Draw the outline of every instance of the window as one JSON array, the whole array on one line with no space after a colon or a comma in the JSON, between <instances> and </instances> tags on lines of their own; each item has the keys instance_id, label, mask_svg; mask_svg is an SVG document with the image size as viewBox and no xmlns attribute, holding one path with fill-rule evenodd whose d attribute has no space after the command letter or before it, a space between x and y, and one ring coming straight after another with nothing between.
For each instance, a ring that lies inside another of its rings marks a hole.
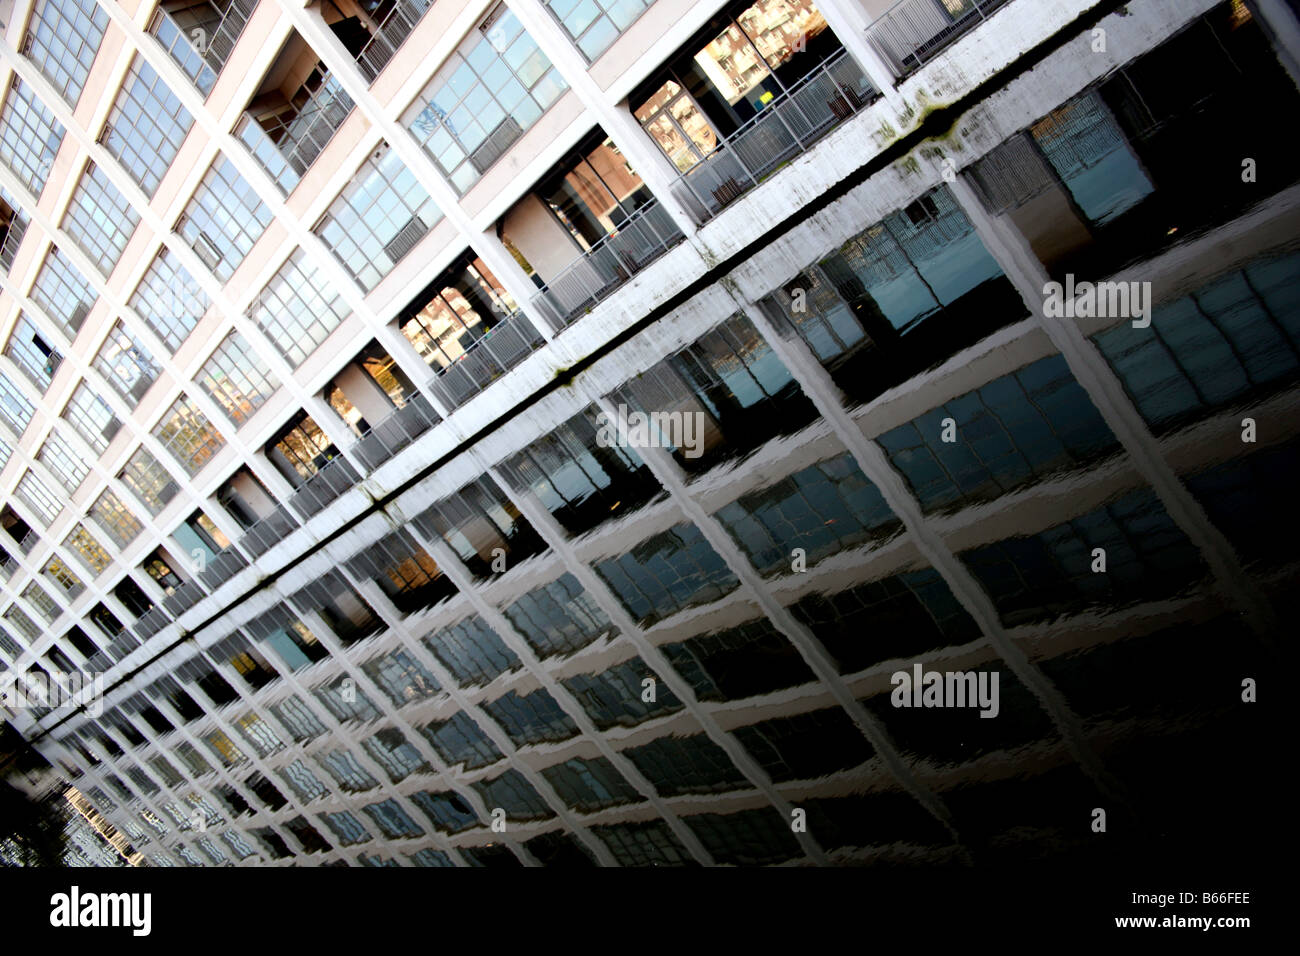
<instances>
[{"instance_id":1,"label":"window","mask_svg":"<svg viewBox=\"0 0 1300 956\"><path fill-rule=\"evenodd\" d=\"M107 552L82 524L78 524L64 540L64 545L69 551L74 552L91 572L93 577L98 577L112 562L112 558Z\"/></svg>"},{"instance_id":2,"label":"window","mask_svg":"<svg viewBox=\"0 0 1300 956\"><path fill-rule=\"evenodd\" d=\"M680 710L683 705L666 685L657 687L654 701L648 702L643 699L643 680L650 678L660 683L658 677L639 657L621 664L615 665L598 674L581 674L562 680L563 685L574 695L599 730L607 730L615 726L635 726L647 720Z\"/></svg>"},{"instance_id":3,"label":"window","mask_svg":"<svg viewBox=\"0 0 1300 956\"><path fill-rule=\"evenodd\" d=\"M0 156L5 164L33 195L38 199L50 173L65 130L34 93L14 75L0 115Z\"/></svg>"},{"instance_id":4,"label":"window","mask_svg":"<svg viewBox=\"0 0 1300 956\"><path fill-rule=\"evenodd\" d=\"M48 343L47 339L26 316L20 313L6 346L4 352L36 387L44 393L63 358Z\"/></svg>"},{"instance_id":5,"label":"window","mask_svg":"<svg viewBox=\"0 0 1300 956\"><path fill-rule=\"evenodd\" d=\"M385 835L390 838L408 838L422 836L424 832L400 807L396 800L391 799L362 808L364 812L371 817Z\"/></svg>"},{"instance_id":6,"label":"window","mask_svg":"<svg viewBox=\"0 0 1300 956\"><path fill-rule=\"evenodd\" d=\"M339 678L331 684L317 688L314 692L316 697L335 718L341 722L352 720L367 721L376 719L380 716L380 712L366 694L356 687L353 678Z\"/></svg>"},{"instance_id":7,"label":"window","mask_svg":"<svg viewBox=\"0 0 1300 956\"><path fill-rule=\"evenodd\" d=\"M442 215L425 190L387 144L382 144L362 166L342 193L332 204L315 231L358 284L368 293L412 249Z\"/></svg>"},{"instance_id":8,"label":"window","mask_svg":"<svg viewBox=\"0 0 1300 956\"><path fill-rule=\"evenodd\" d=\"M482 618L474 615L452 626L439 629L423 638L422 642L443 665L448 668L462 685L479 685L488 683L504 672L518 668L521 662Z\"/></svg>"},{"instance_id":9,"label":"window","mask_svg":"<svg viewBox=\"0 0 1300 956\"><path fill-rule=\"evenodd\" d=\"M38 640L44 631L19 607L15 604L10 606L4 613L3 617L17 630L26 637L29 644Z\"/></svg>"},{"instance_id":10,"label":"window","mask_svg":"<svg viewBox=\"0 0 1300 956\"><path fill-rule=\"evenodd\" d=\"M51 246L50 250L31 290L31 299L52 319L61 323L64 332L70 340L75 338L96 300L97 295L88 282L55 246Z\"/></svg>"},{"instance_id":11,"label":"window","mask_svg":"<svg viewBox=\"0 0 1300 956\"><path fill-rule=\"evenodd\" d=\"M271 705L270 709L284 727L290 731L296 742L303 743L327 732L326 728L305 703L295 696L290 696L279 704Z\"/></svg>"},{"instance_id":12,"label":"window","mask_svg":"<svg viewBox=\"0 0 1300 956\"><path fill-rule=\"evenodd\" d=\"M211 303L207 295L192 277L167 249L162 248L130 298L129 305L174 353L203 316Z\"/></svg>"},{"instance_id":13,"label":"window","mask_svg":"<svg viewBox=\"0 0 1300 956\"><path fill-rule=\"evenodd\" d=\"M351 312L320 269L311 265L305 252L299 248L290 257L249 307L248 313L290 364L296 369Z\"/></svg>"},{"instance_id":14,"label":"window","mask_svg":"<svg viewBox=\"0 0 1300 956\"><path fill-rule=\"evenodd\" d=\"M611 45L651 4L651 0L545 0L547 6L588 61L593 61Z\"/></svg>"},{"instance_id":15,"label":"window","mask_svg":"<svg viewBox=\"0 0 1300 956\"><path fill-rule=\"evenodd\" d=\"M284 744L276 734L269 724L253 711L234 720L234 725L247 740L257 753L260 758L264 758L284 748Z\"/></svg>"},{"instance_id":16,"label":"window","mask_svg":"<svg viewBox=\"0 0 1300 956\"><path fill-rule=\"evenodd\" d=\"M127 75L100 139L103 144L151 199L164 174L172 164L192 123L192 118L169 88L138 53Z\"/></svg>"},{"instance_id":17,"label":"window","mask_svg":"<svg viewBox=\"0 0 1300 956\"><path fill-rule=\"evenodd\" d=\"M503 758L503 754L466 712L458 711L450 719L430 722L421 731L442 759L452 768L461 763L466 771L488 766Z\"/></svg>"},{"instance_id":18,"label":"window","mask_svg":"<svg viewBox=\"0 0 1300 956\"><path fill-rule=\"evenodd\" d=\"M740 583L692 523L682 523L643 542L624 555L599 562L595 570L609 585L624 606L640 624L647 626L684 608L716 600L736 588Z\"/></svg>"},{"instance_id":19,"label":"window","mask_svg":"<svg viewBox=\"0 0 1300 956\"><path fill-rule=\"evenodd\" d=\"M845 711L837 707L787 717L777 718L738 728L734 732L745 748L777 784L793 780L813 780L861 765L870 759L875 751Z\"/></svg>"},{"instance_id":20,"label":"window","mask_svg":"<svg viewBox=\"0 0 1300 956\"><path fill-rule=\"evenodd\" d=\"M717 863L738 866L765 866L803 857L803 851L788 825L775 813L766 808L726 814L703 813L690 815L684 819L701 841Z\"/></svg>"},{"instance_id":21,"label":"window","mask_svg":"<svg viewBox=\"0 0 1300 956\"><path fill-rule=\"evenodd\" d=\"M460 832L476 825L478 820L473 810L463 798L455 793L446 792L438 793L425 791L412 794L410 800L422 810L436 829L453 834Z\"/></svg>"},{"instance_id":22,"label":"window","mask_svg":"<svg viewBox=\"0 0 1300 956\"><path fill-rule=\"evenodd\" d=\"M264 361L238 332L232 330L199 371L196 379L238 428L274 393L277 385Z\"/></svg>"},{"instance_id":23,"label":"window","mask_svg":"<svg viewBox=\"0 0 1300 956\"><path fill-rule=\"evenodd\" d=\"M397 783L414 773L431 771L429 766L405 737L399 729L387 728L362 741L363 748L385 771L393 783Z\"/></svg>"},{"instance_id":24,"label":"window","mask_svg":"<svg viewBox=\"0 0 1300 956\"><path fill-rule=\"evenodd\" d=\"M398 320L403 334L429 365L440 371L454 364L504 318L516 311L516 304L483 262L476 257L466 259L449 269L420 296L418 311L409 312Z\"/></svg>"},{"instance_id":25,"label":"window","mask_svg":"<svg viewBox=\"0 0 1300 956\"><path fill-rule=\"evenodd\" d=\"M622 751L665 797L691 793L710 793L749 788L749 784L723 749L703 734L686 737L662 737L640 746Z\"/></svg>"},{"instance_id":26,"label":"window","mask_svg":"<svg viewBox=\"0 0 1300 956\"><path fill-rule=\"evenodd\" d=\"M30 222L29 217L16 200L4 188L0 186L0 268L7 271L11 268Z\"/></svg>"},{"instance_id":27,"label":"window","mask_svg":"<svg viewBox=\"0 0 1300 956\"><path fill-rule=\"evenodd\" d=\"M182 393L154 428L152 434L175 458L191 477L198 473L225 443L224 439L187 396Z\"/></svg>"},{"instance_id":28,"label":"window","mask_svg":"<svg viewBox=\"0 0 1300 956\"><path fill-rule=\"evenodd\" d=\"M410 702L429 699L441 690L440 684L430 672L405 650L396 650L361 664L362 669L389 698L399 708Z\"/></svg>"},{"instance_id":29,"label":"window","mask_svg":"<svg viewBox=\"0 0 1300 956\"><path fill-rule=\"evenodd\" d=\"M453 53L402 119L460 194L464 194L544 112L568 87L513 13L501 5Z\"/></svg>"},{"instance_id":30,"label":"window","mask_svg":"<svg viewBox=\"0 0 1300 956\"><path fill-rule=\"evenodd\" d=\"M26 398L18 387L6 377L0 376L0 416L9 424L16 436L21 436L31 419L35 409Z\"/></svg>"},{"instance_id":31,"label":"window","mask_svg":"<svg viewBox=\"0 0 1300 956\"><path fill-rule=\"evenodd\" d=\"M167 471L143 445L130 458L118 477L147 508L154 517L158 516L164 508L178 494L178 486Z\"/></svg>"},{"instance_id":32,"label":"window","mask_svg":"<svg viewBox=\"0 0 1300 956\"><path fill-rule=\"evenodd\" d=\"M93 0L40 0L29 23L22 51L71 106L76 106L104 34L108 20L107 13Z\"/></svg>"},{"instance_id":33,"label":"window","mask_svg":"<svg viewBox=\"0 0 1300 956\"><path fill-rule=\"evenodd\" d=\"M47 527L53 523L62 509L63 503L34 472L28 470L15 488L15 495L25 503L43 520Z\"/></svg>"},{"instance_id":34,"label":"window","mask_svg":"<svg viewBox=\"0 0 1300 956\"><path fill-rule=\"evenodd\" d=\"M85 381L79 384L66 406L62 416L98 455L102 455L122 425L107 404L92 391Z\"/></svg>"},{"instance_id":35,"label":"window","mask_svg":"<svg viewBox=\"0 0 1300 956\"><path fill-rule=\"evenodd\" d=\"M22 593L22 597L50 624L62 613L60 608L46 592L35 582L30 582Z\"/></svg>"},{"instance_id":36,"label":"window","mask_svg":"<svg viewBox=\"0 0 1300 956\"><path fill-rule=\"evenodd\" d=\"M493 701L483 704L483 708L506 732L517 747L546 742L557 742L571 738L579 732L577 726L546 689L541 688L525 695L512 691Z\"/></svg>"},{"instance_id":37,"label":"window","mask_svg":"<svg viewBox=\"0 0 1300 956\"><path fill-rule=\"evenodd\" d=\"M148 349L129 333L123 321L118 319L93 360L93 365L96 370L131 408L135 407L157 378L159 369Z\"/></svg>"},{"instance_id":38,"label":"window","mask_svg":"<svg viewBox=\"0 0 1300 956\"><path fill-rule=\"evenodd\" d=\"M301 759L296 759L277 771L302 802L309 802L324 796L328 793L328 789L311 771Z\"/></svg>"},{"instance_id":39,"label":"window","mask_svg":"<svg viewBox=\"0 0 1300 956\"><path fill-rule=\"evenodd\" d=\"M355 817L346 811L331 813L323 813L319 816L333 832L342 846L349 846L365 842L370 839L370 835Z\"/></svg>"},{"instance_id":40,"label":"window","mask_svg":"<svg viewBox=\"0 0 1300 956\"><path fill-rule=\"evenodd\" d=\"M271 221L271 213L225 157L220 155L205 175L177 224L176 231L191 246L198 257L223 282L228 281Z\"/></svg>"},{"instance_id":41,"label":"window","mask_svg":"<svg viewBox=\"0 0 1300 956\"><path fill-rule=\"evenodd\" d=\"M196 4L184 0L175 4L161 4L152 21L149 29L199 91L206 97L211 91L217 76L239 37L256 4L256 0L205 0ZM197 36L203 41L197 48L191 39Z\"/></svg>"},{"instance_id":42,"label":"window","mask_svg":"<svg viewBox=\"0 0 1300 956\"><path fill-rule=\"evenodd\" d=\"M115 494L110 490L102 493L90 509L90 516L109 537L120 547L126 547L143 529L141 524Z\"/></svg>"},{"instance_id":43,"label":"window","mask_svg":"<svg viewBox=\"0 0 1300 956\"><path fill-rule=\"evenodd\" d=\"M544 799L520 772L514 769L508 769L497 777L474 782L472 786L481 796L487 807L506 809L509 819L523 820L549 818L555 815Z\"/></svg>"},{"instance_id":44,"label":"window","mask_svg":"<svg viewBox=\"0 0 1300 956\"><path fill-rule=\"evenodd\" d=\"M700 700L719 701L742 699L813 682L816 678L793 644L764 617L725 630L662 646L662 650L676 671L689 683Z\"/></svg>"},{"instance_id":45,"label":"window","mask_svg":"<svg viewBox=\"0 0 1300 956\"><path fill-rule=\"evenodd\" d=\"M78 576L59 558L55 556L50 558L45 567L43 573L57 584L63 591L67 600L72 601L84 591L84 584Z\"/></svg>"},{"instance_id":46,"label":"window","mask_svg":"<svg viewBox=\"0 0 1300 956\"><path fill-rule=\"evenodd\" d=\"M542 774L568 806L579 812L590 813L613 806L638 802L642 799L639 793L627 782L610 761L602 757L591 759L576 758L542 769Z\"/></svg>"},{"instance_id":47,"label":"window","mask_svg":"<svg viewBox=\"0 0 1300 956\"><path fill-rule=\"evenodd\" d=\"M89 466L84 456L78 453L57 430L52 430L41 447L37 459L62 485L69 495L75 492L89 472Z\"/></svg>"},{"instance_id":48,"label":"window","mask_svg":"<svg viewBox=\"0 0 1300 956\"><path fill-rule=\"evenodd\" d=\"M139 222L139 215L94 163L88 163L69 205L62 224L65 231L106 277L111 273Z\"/></svg>"},{"instance_id":49,"label":"window","mask_svg":"<svg viewBox=\"0 0 1300 956\"><path fill-rule=\"evenodd\" d=\"M766 576L791 572L791 553L796 547L804 551L808 567L829 556L891 534L902 526L873 484L862 474L849 452L799 471L766 488L745 495L720 509L715 515L758 570Z\"/></svg>"},{"instance_id":50,"label":"window","mask_svg":"<svg viewBox=\"0 0 1300 956\"><path fill-rule=\"evenodd\" d=\"M337 749L331 752L320 753L316 758L324 770L331 775L342 790L349 792L365 792L378 786L379 782L361 767L354 755L345 749Z\"/></svg>"},{"instance_id":51,"label":"window","mask_svg":"<svg viewBox=\"0 0 1300 956\"><path fill-rule=\"evenodd\" d=\"M656 820L648 822L593 826L590 831L602 840L610 850L620 866L633 867L666 866L691 866L694 862L690 854L664 822Z\"/></svg>"}]
</instances>

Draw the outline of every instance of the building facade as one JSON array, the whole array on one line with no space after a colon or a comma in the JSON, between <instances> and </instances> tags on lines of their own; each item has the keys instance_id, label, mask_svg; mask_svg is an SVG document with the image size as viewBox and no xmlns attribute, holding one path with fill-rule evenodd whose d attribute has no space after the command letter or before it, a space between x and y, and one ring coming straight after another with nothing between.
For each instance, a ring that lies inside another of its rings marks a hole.
<instances>
[{"instance_id":1,"label":"building facade","mask_svg":"<svg viewBox=\"0 0 1300 956\"><path fill-rule=\"evenodd\" d=\"M1281 638L1294 591L1300 346L1300 167L1277 123L1300 107L1300 21L1292 0L707 0L164 0L14 0L2 6L0 121L0 664L10 685L6 719L149 865L641 865L937 863L1087 852L1094 809L1137 818L1187 784L1172 756L1253 728L1240 691ZM913 669L997 675L995 711L897 706L894 675ZM67 674L103 679L71 704L54 691Z\"/></svg>"}]
</instances>

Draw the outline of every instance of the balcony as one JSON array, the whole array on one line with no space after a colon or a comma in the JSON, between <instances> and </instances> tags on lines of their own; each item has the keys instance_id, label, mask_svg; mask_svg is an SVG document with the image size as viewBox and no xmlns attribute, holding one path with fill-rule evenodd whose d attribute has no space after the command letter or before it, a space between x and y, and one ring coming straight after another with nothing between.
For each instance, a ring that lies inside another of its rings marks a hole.
<instances>
[{"instance_id":1,"label":"balcony","mask_svg":"<svg viewBox=\"0 0 1300 956\"><path fill-rule=\"evenodd\" d=\"M427 400L421 395L416 394L408 397L404 406L393 410L391 414L363 434L353 450L368 469L372 470L387 461L441 420Z\"/></svg>"},{"instance_id":2,"label":"balcony","mask_svg":"<svg viewBox=\"0 0 1300 956\"><path fill-rule=\"evenodd\" d=\"M249 562L244 556L231 547L227 547L210 560L204 570L197 577L204 587L212 591L229 580L236 574L248 566Z\"/></svg>"},{"instance_id":3,"label":"balcony","mask_svg":"<svg viewBox=\"0 0 1300 956\"><path fill-rule=\"evenodd\" d=\"M363 74L373 83L430 7L433 0L396 0L387 12L383 13L383 5L376 11L378 23L369 40L356 57L356 61Z\"/></svg>"},{"instance_id":4,"label":"balcony","mask_svg":"<svg viewBox=\"0 0 1300 956\"><path fill-rule=\"evenodd\" d=\"M304 520L308 519L317 514L360 480L360 476L354 467L341 455L331 459L313 475L304 482L290 499L290 503Z\"/></svg>"},{"instance_id":5,"label":"balcony","mask_svg":"<svg viewBox=\"0 0 1300 956\"><path fill-rule=\"evenodd\" d=\"M173 617L177 618L194 606L206 596L202 588L193 581L186 581L174 589L172 593L163 599L163 606Z\"/></svg>"},{"instance_id":6,"label":"balcony","mask_svg":"<svg viewBox=\"0 0 1300 956\"><path fill-rule=\"evenodd\" d=\"M453 364L440 369L428 387L449 409L457 408L485 389L495 380L520 363L544 343L544 338L522 313L514 312L474 341Z\"/></svg>"},{"instance_id":7,"label":"balcony","mask_svg":"<svg viewBox=\"0 0 1300 956\"><path fill-rule=\"evenodd\" d=\"M198 4L177 0L161 4L150 26L150 31L205 98L209 94L255 8L258 0L204 0Z\"/></svg>"},{"instance_id":8,"label":"balcony","mask_svg":"<svg viewBox=\"0 0 1300 956\"><path fill-rule=\"evenodd\" d=\"M298 523L283 505L278 505L273 512L263 517L246 529L239 542L251 559L256 560L299 527Z\"/></svg>"},{"instance_id":9,"label":"balcony","mask_svg":"<svg viewBox=\"0 0 1300 956\"><path fill-rule=\"evenodd\" d=\"M137 637L142 641L146 640L161 631L172 619L167 613L165 607L155 606L139 618L133 625L133 629Z\"/></svg>"},{"instance_id":10,"label":"balcony","mask_svg":"<svg viewBox=\"0 0 1300 956\"><path fill-rule=\"evenodd\" d=\"M22 212L9 206L6 200L0 197L0 268L7 272L11 268L26 231L28 220Z\"/></svg>"},{"instance_id":11,"label":"balcony","mask_svg":"<svg viewBox=\"0 0 1300 956\"><path fill-rule=\"evenodd\" d=\"M873 21L867 31L868 40L891 68L897 77L902 78L935 56L952 41L984 21L1009 0L900 0L894 6Z\"/></svg>"},{"instance_id":12,"label":"balcony","mask_svg":"<svg viewBox=\"0 0 1300 956\"><path fill-rule=\"evenodd\" d=\"M613 293L634 275L641 271L685 237L659 202L653 200L632 214L615 232L607 235L549 282L533 301L540 313L557 333Z\"/></svg>"},{"instance_id":13,"label":"balcony","mask_svg":"<svg viewBox=\"0 0 1300 956\"><path fill-rule=\"evenodd\" d=\"M770 103L679 178L672 188L674 194L701 225L719 212L873 102L879 95L851 56L841 51L804 77L787 92Z\"/></svg>"}]
</instances>

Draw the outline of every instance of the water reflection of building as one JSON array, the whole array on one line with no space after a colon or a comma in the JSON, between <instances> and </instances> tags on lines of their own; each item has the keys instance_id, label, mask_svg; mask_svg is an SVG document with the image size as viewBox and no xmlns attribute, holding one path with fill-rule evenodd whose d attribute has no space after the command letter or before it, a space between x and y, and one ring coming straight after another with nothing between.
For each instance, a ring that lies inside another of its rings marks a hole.
<instances>
[{"instance_id":1,"label":"water reflection of building","mask_svg":"<svg viewBox=\"0 0 1300 956\"><path fill-rule=\"evenodd\" d=\"M0 109L0 127L34 124L96 163L4 165L3 531L0 655L11 670L86 668L109 673L104 719L31 710L13 721L151 864L506 865L1032 860L1048 851L1093 860L1085 814L1123 790L1172 835L1190 834L1182 792L1242 805L1194 756L1203 748L1252 756L1260 719L1221 700L1259 669L1292 593L1298 332L1294 164L1269 121L1298 97L1277 50L1246 4L1128 2L1122 53L1081 58L1090 34L1051 36L1040 0L710 4L686 15L670 51L662 4L574 6L521 0L485 14L444 63L428 63L389 10L265 2L222 12L287 24L291 38L273 51L248 29L221 55L108 44L83 76L56 69L55 31L37 29ZM1000 715L892 708L890 674L912 664L999 674ZM1043 314L1044 285L1067 278L1151 282L1152 319L1097 309L1062 320ZM235 153L186 179L186 165L132 144L208 141L176 111L208 109L200 93L243 114ZM619 407L692 421L698 447L626 448L598 438ZM135 129L100 74L122 76L126 94L186 93L145 113L159 129ZM948 139L936 154L917 89L939 85ZM113 131L80 129L68 111L82 97L103 97ZM72 204L57 224L34 214L38 195L65 187ZM234 64L264 77L249 104L232 103ZM1264 813L1240 813L1219 834L1244 846ZM413 103L386 98L404 75L421 79ZM112 28L80 0L82 35ZM106 208L121 230L91 229Z\"/></svg>"}]
</instances>

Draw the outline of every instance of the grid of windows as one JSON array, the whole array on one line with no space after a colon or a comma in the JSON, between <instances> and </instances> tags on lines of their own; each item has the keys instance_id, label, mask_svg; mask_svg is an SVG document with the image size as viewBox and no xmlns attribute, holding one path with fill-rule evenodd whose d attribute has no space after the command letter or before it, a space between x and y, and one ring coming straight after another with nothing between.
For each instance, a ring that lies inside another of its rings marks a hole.
<instances>
[{"instance_id":1,"label":"grid of windows","mask_svg":"<svg viewBox=\"0 0 1300 956\"><path fill-rule=\"evenodd\" d=\"M87 383L82 381L65 407L62 417L70 423L76 431L97 454L102 455L121 427L121 423L116 417L109 406L91 390Z\"/></svg>"},{"instance_id":2,"label":"grid of windows","mask_svg":"<svg viewBox=\"0 0 1300 956\"><path fill-rule=\"evenodd\" d=\"M51 431L42 446L36 458L58 480L69 494L74 493L89 472L89 465L83 456L77 453L70 443L56 431Z\"/></svg>"},{"instance_id":3,"label":"grid of windows","mask_svg":"<svg viewBox=\"0 0 1300 956\"><path fill-rule=\"evenodd\" d=\"M225 443L219 432L187 396L182 393L151 432L192 478L216 454Z\"/></svg>"},{"instance_id":4,"label":"grid of windows","mask_svg":"<svg viewBox=\"0 0 1300 956\"><path fill-rule=\"evenodd\" d=\"M236 426L242 425L274 392L278 386L265 363L244 338L236 331L232 331L218 347L197 374L196 379Z\"/></svg>"},{"instance_id":5,"label":"grid of windows","mask_svg":"<svg viewBox=\"0 0 1300 956\"><path fill-rule=\"evenodd\" d=\"M84 87L93 61L106 29L108 16L94 0L42 0L36 6L27 30L23 51L70 105L75 106Z\"/></svg>"},{"instance_id":6,"label":"grid of windows","mask_svg":"<svg viewBox=\"0 0 1300 956\"><path fill-rule=\"evenodd\" d=\"M129 305L149 326L155 334L175 352L206 311L210 304L208 296L193 278L168 250L162 248L129 300Z\"/></svg>"},{"instance_id":7,"label":"grid of windows","mask_svg":"<svg viewBox=\"0 0 1300 956\"><path fill-rule=\"evenodd\" d=\"M33 195L39 197L52 169L54 160L65 131L62 126L34 93L14 75L0 117L0 156L5 164Z\"/></svg>"},{"instance_id":8,"label":"grid of windows","mask_svg":"<svg viewBox=\"0 0 1300 956\"><path fill-rule=\"evenodd\" d=\"M650 5L650 0L546 0L546 5L588 61L593 61L611 45Z\"/></svg>"},{"instance_id":9,"label":"grid of windows","mask_svg":"<svg viewBox=\"0 0 1300 956\"><path fill-rule=\"evenodd\" d=\"M91 507L90 516L107 535L120 547L126 547L144 528L131 512L111 490L105 490Z\"/></svg>"},{"instance_id":10,"label":"grid of windows","mask_svg":"<svg viewBox=\"0 0 1300 956\"><path fill-rule=\"evenodd\" d=\"M108 383L131 408L135 407L157 378L159 369L147 348L136 339L130 335L123 321L119 318L107 336L93 360L93 366Z\"/></svg>"},{"instance_id":11,"label":"grid of windows","mask_svg":"<svg viewBox=\"0 0 1300 956\"><path fill-rule=\"evenodd\" d=\"M44 482L33 472L28 470L15 488L15 495L30 507L49 526L54 522L62 508L62 503L57 495L48 488Z\"/></svg>"},{"instance_id":12,"label":"grid of windows","mask_svg":"<svg viewBox=\"0 0 1300 956\"><path fill-rule=\"evenodd\" d=\"M143 445L131 457L118 477L131 492L143 503L153 516L159 515L164 508L178 493L178 485L167 471Z\"/></svg>"},{"instance_id":13,"label":"grid of windows","mask_svg":"<svg viewBox=\"0 0 1300 956\"><path fill-rule=\"evenodd\" d=\"M248 313L290 364L295 368L339 325L350 311L320 269L312 265L302 249L298 249L289 258L249 307Z\"/></svg>"},{"instance_id":14,"label":"grid of windows","mask_svg":"<svg viewBox=\"0 0 1300 956\"><path fill-rule=\"evenodd\" d=\"M512 12L501 8L463 42L420 95L403 120L455 187L462 195L567 89L567 85Z\"/></svg>"},{"instance_id":15,"label":"grid of windows","mask_svg":"<svg viewBox=\"0 0 1300 956\"><path fill-rule=\"evenodd\" d=\"M171 165L194 120L174 94L141 56L136 55L100 138L103 144L151 199L163 176Z\"/></svg>"},{"instance_id":16,"label":"grid of windows","mask_svg":"<svg viewBox=\"0 0 1300 956\"><path fill-rule=\"evenodd\" d=\"M58 321L69 339L75 338L96 300L97 296L88 282L56 247L52 246L31 289L31 297L51 319Z\"/></svg>"},{"instance_id":17,"label":"grid of windows","mask_svg":"<svg viewBox=\"0 0 1300 956\"><path fill-rule=\"evenodd\" d=\"M221 156L211 166L177 224L176 231L192 247L199 258L223 282L228 281L265 230L273 216L227 158Z\"/></svg>"},{"instance_id":18,"label":"grid of windows","mask_svg":"<svg viewBox=\"0 0 1300 956\"><path fill-rule=\"evenodd\" d=\"M106 277L111 273L139 222L139 214L112 184L102 170L93 163L88 163L70 202L62 224L65 231Z\"/></svg>"},{"instance_id":19,"label":"grid of windows","mask_svg":"<svg viewBox=\"0 0 1300 956\"><path fill-rule=\"evenodd\" d=\"M387 145L383 144L362 166L341 194L332 204L315 231L358 284L368 292L403 258L441 217L441 212L415 177Z\"/></svg>"},{"instance_id":20,"label":"grid of windows","mask_svg":"<svg viewBox=\"0 0 1300 956\"><path fill-rule=\"evenodd\" d=\"M92 573L92 576L99 576L112 562L112 558L106 550L82 524L78 524L64 540L64 547L74 553Z\"/></svg>"},{"instance_id":21,"label":"grid of windows","mask_svg":"<svg viewBox=\"0 0 1300 956\"><path fill-rule=\"evenodd\" d=\"M26 398L18 387L6 377L0 376L0 415L9 425L17 436L21 436L31 419L35 409Z\"/></svg>"}]
</instances>

